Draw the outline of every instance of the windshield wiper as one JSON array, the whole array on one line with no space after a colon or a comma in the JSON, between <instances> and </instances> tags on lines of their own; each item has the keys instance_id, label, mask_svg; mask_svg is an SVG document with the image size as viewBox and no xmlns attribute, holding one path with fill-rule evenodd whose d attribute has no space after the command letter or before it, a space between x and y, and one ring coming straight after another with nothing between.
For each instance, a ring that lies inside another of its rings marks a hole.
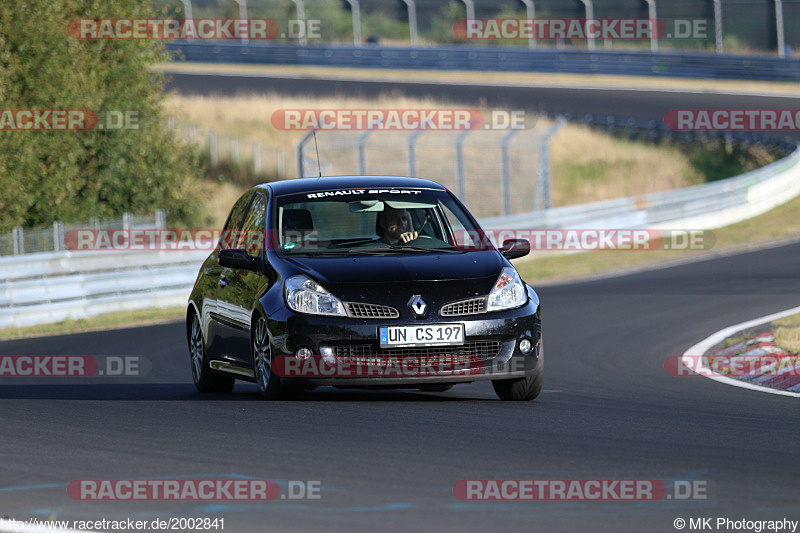
<instances>
[{"instance_id":1,"label":"windshield wiper","mask_svg":"<svg viewBox=\"0 0 800 533\"><path fill-rule=\"evenodd\" d=\"M434 248L430 248L411 246L390 245L386 247L377 247L355 248L350 249L349 252L354 253L380 254L391 253L401 253L406 251L411 252L440 253L458 253L461 251L454 249Z\"/></svg>"},{"instance_id":2,"label":"windshield wiper","mask_svg":"<svg viewBox=\"0 0 800 533\"><path fill-rule=\"evenodd\" d=\"M413 251L426 252L441 253L439 252L448 253L459 253L460 251L455 249L449 248L429 248L414 246L399 246L393 245L391 249L409 250Z\"/></svg>"},{"instance_id":3,"label":"windshield wiper","mask_svg":"<svg viewBox=\"0 0 800 533\"><path fill-rule=\"evenodd\" d=\"M339 256L348 255L348 251L300 251L296 252L292 252L288 253L284 252L285 257L294 257L309 256L313 257L320 256Z\"/></svg>"}]
</instances>

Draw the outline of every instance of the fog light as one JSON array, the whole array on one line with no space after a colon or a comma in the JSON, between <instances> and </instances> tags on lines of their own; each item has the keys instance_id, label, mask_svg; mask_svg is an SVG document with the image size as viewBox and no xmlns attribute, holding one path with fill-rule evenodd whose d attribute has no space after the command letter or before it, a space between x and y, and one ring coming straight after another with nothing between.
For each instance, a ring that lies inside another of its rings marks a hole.
<instances>
[{"instance_id":1,"label":"fog light","mask_svg":"<svg viewBox=\"0 0 800 533\"><path fill-rule=\"evenodd\" d=\"M300 359L304 360L311 356L313 353L311 349L306 347L301 347L303 348L299 348L296 352L296 357Z\"/></svg>"},{"instance_id":2,"label":"fog light","mask_svg":"<svg viewBox=\"0 0 800 533\"><path fill-rule=\"evenodd\" d=\"M532 344L530 340L526 338L519 342L519 348L522 353L526 355L530 353L532 348Z\"/></svg>"}]
</instances>

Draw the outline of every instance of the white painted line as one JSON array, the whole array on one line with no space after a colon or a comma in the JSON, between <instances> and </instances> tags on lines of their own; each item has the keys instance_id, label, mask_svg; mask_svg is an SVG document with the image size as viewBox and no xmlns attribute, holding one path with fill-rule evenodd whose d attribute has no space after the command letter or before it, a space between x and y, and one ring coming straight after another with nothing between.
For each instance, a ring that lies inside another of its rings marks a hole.
<instances>
[{"instance_id":1,"label":"white painted line","mask_svg":"<svg viewBox=\"0 0 800 533\"><path fill-rule=\"evenodd\" d=\"M791 309L755 319L728 327L713 334L707 338L701 341L684 352L683 356L700 356L705 354L711 347L738 332L743 330L795 314L800 313L800 307L796 307ZM730 378L722 375L716 374L712 376L705 376L710 379L734 386L757 391L786 396L800 397L800 393L779 390L750 383ZM684 364L691 365L691 360L687 360Z\"/></svg>"}]
</instances>

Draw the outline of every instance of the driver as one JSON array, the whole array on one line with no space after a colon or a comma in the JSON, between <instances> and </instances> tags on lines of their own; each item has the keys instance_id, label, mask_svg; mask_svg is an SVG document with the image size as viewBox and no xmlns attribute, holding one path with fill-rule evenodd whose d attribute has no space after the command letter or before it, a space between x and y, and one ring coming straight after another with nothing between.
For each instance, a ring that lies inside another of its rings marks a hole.
<instances>
[{"instance_id":1,"label":"driver","mask_svg":"<svg viewBox=\"0 0 800 533\"><path fill-rule=\"evenodd\" d=\"M407 209L395 209L386 205L383 211L379 212L377 218L378 226L381 231L379 233L384 243L392 245L401 243L405 244L418 238L418 232L414 231L409 231L410 227L410 215Z\"/></svg>"}]
</instances>

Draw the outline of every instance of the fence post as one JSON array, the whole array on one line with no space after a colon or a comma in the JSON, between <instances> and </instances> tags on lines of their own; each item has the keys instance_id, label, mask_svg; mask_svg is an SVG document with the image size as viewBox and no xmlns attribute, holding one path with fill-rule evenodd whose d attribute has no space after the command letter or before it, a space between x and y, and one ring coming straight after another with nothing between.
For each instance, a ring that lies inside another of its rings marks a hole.
<instances>
[{"instance_id":1,"label":"fence post","mask_svg":"<svg viewBox=\"0 0 800 533\"><path fill-rule=\"evenodd\" d=\"M502 181L503 209L503 215L510 215L510 187L508 153L508 145L512 137L518 133L519 129L512 129L508 134L504 136L501 146Z\"/></svg>"},{"instance_id":2,"label":"fence post","mask_svg":"<svg viewBox=\"0 0 800 533\"><path fill-rule=\"evenodd\" d=\"M349 4L351 6L352 16L353 36L354 46L361 46L362 44L361 30L360 7L359 0L346 0Z\"/></svg>"},{"instance_id":3,"label":"fence post","mask_svg":"<svg viewBox=\"0 0 800 533\"><path fill-rule=\"evenodd\" d=\"M414 132L409 138L408 144L409 162L409 176L413 177L416 176L415 165L415 143L418 137L426 130L421 129Z\"/></svg>"},{"instance_id":4,"label":"fence post","mask_svg":"<svg viewBox=\"0 0 800 533\"><path fill-rule=\"evenodd\" d=\"M239 6L239 16L240 20L247 20L247 5L246 0L234 0ZM249 44L249 39L246 33L241 37L241 44Z\"/></svg>"},{"instance_id":5,"label":"fence post","mask_svg":"<svg viewBox=\"0 0 800 533\"><path fill-rule=\"evenodd\" d=\"M657 15L657 11L656 0L645 0L648 6L648 16L650 20L650 31L651 33L650 38L651 52L656 53L658 50L658 40L656 24Z\"/></svg>"},{"instance_id":6,"label":"fence post","mask_svg":"<svg viewBox=\"0 0 800 533\"><path fill-rule=\"evenodd\" d=\"M369 136L374 132L370 129L360 136L358 142L358 155L359 175L365 175L366 171L365 164L365 146Z\"/></svg>"},{"instance_id":7,"label":"fence post","mask_svg":"<svg viewBox=\"0 0 800 533\"><path fill-rule=\"evenodd\" d=\"M722 16L721 0L713 0L715 32L715 50L716 54L723 54L723 39Z\"/></svg>"},{"instance_id":8,"label":"fence post","mask_svg":"<svg viewBox=\"0 0 800 533\"><path fill-rule=\"evenodd\" d=\"M217 166L218 162L217 133L213 130L209 132L209 140L210 162L212 167Z\"/></svg>"},{"instance_id":9,"label":"fence post","mask_svg":"<svg viewBox=\"0 0 800 533\"><path fill-rule=\"evenodd\" d=\"M406 4L408 12L408 16L410 36L410 46L417 46L418 37L417 20L416 5L415 0L401 0Z\"/></svg>"},{"instance_id":10,"label":"fence post","mask_svg":"<svg viewBox=\"0 0 800 533\"><path fill-rule=\"evenodd\" d=\"M252 148L253 152L253 170L256 175L261 174L261 149L259 144L254 143Z\"/></svg>"},{"instance_id":11,"label":"fence post","mask_svg":"<svg viewBox=\"0 0 800 533\"><path fill-rule=\"evenodd\" d=\"M535 19L535 7L534 0L520 0L526 7L526 15L528 19ZM530 49L536 49L538 35L534 35L528 39L528 45Z\"/></svg>"},{"instance_id":12,"label":"fence post","mask_svg":"<svg viewBox=\"0 0 800 533\"><path fill-rule=\"evenodd\" d=\"M297 178L304 178L304 160L303 153L304 145L307 143L314 133L314 130L312 129L299 141L296 149L297 165L298 163Z\"/></svg>"},{"instance_id":13,"label":"fence post","mask_svg":"<svg viewBox=\"0 0 800 533\"><path fill-rule=\"evenodd\" d=\"M132 217L131 213L125 212L123 214L122 220L123 230L128 231L131 229L132 225Z\"/></svg>"},{"instance_id":14,"label":"fence post","mask_svg":"<svg viewBox=\"0 0 800 533\"><path fill-rule=\"evenodd\" d=\"M63 223L59 221L53 221L53 251L62 251L64 246L64 234Z\"/></svg>"},{"instance_id":15,"label":"fence post","mask_svg":"<svg viewBox=\"0 0 800 533\"><path fill-rule=\"evenodd\" d=\"M540 203L539 201L543 195L544 205L544 209L549 209L551 205L550 171L549 152L549 143L551 139L566 123L565 117L560 117L541 140L540 151L540 163L538 171L538 178L536 190L536 196L534 199L534 210Z\"/></svg>"},{"instance_id":16,"label":"fence post","mask_svg":"<svg viewBox=\"0 0 800 533\"><path fill-rule=\"evenodd\" d=\"M196 128L194 124L190 124L188 128L189 134L189 140L192 145L196 142Z\"/></svg>"},{"instance_id":17,"label":"fence post","mask_svg":"<svg viewBox=\"0 0 800 533\"><path fill-rule=\"evenodd\" d=\"M22 227L15 227L12 229L13 245L13 251L14 255L24 254L24 235Z\"/></svg>"},{"instance_id":18,"label":"fence post","mask_svg":"<svg viewBox=\"0 0 800 533\"><path fill-rule=\"evenodd\" d=\"M579 0L584 4L585 8L585 18L591 20L589 19L594 19L594 15L593 0ZM587 35L587 46L589 51L595 51L595 45L594 35Z\"/></svg>"},{"instance_id":19,"label":"fence post","mask_svg":"<svg viewBox=\"0 0 800 533\"><path fill-rule=\"evenodd\" d=\"M230 138L231 158L234 166L238 167L239 163L238 139L234 137Z\"/></svg>"},{"instance_id":20,"label":"fence post","mask_svg":"<svg viewBox=\"0 0 800 533\"><path fill-rule=\"evenodd\" d=\"M305 23L305 19L304 0L292 0L296 7L297 18ZM299 37L299 43L304 46L308 44L307 38L304 34Z\"/></svg>"},{"instance_id":21,"label":"fence post","mask_svg":"<svg viewBox=\"0 0 800 533\"><path fill-rule=\"evenodd\" d=\"M166 213L163 207L155 210L155 223L156 229L162 230L166 229Z\"/></svg>"},{"instance_id":22,"label":"fence post","mask_svg":"<svg viewBox=\"0 0 800 533\"><path fill-rule=\"evenodd\" d=\"M463 158L463 152L462 148L463 142L466 137L473 130L467 129L458 136L456 143L457 174L456 193L459 199L465 201L464 173Z\"/></svg>"},{"instance_id":23,"label":"fence post","mask_svg":"<svg viewBox=\"0 0 800 533\"><path fill-rule=\"evenodd\" d=\"M776 30L776 34L778 50L778 55L782 58L786 56L786 52L784 28L784 22L782 0L775 0L775 10Z\"/></svg>"}]
</instances>

